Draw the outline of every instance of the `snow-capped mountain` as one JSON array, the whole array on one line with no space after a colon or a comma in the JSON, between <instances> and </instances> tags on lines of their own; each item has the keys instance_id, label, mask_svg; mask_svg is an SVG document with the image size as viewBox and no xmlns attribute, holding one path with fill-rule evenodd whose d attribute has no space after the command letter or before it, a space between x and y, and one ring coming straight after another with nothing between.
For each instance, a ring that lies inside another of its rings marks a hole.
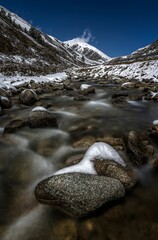
<instances>
[{"instance_id":1,"label":"snow-capped mountain","mask_svg":"<svg viewBox=\"0 0 158 240\"><path fill-rule=\"evenodd\" d=\"M73 58L75 53L73 53L67 50L63 43L54 38L54 39L51 38L32 26L21 18L2 7L0 7L0 44L1 48L0 55L0 72L7 74L11 74L16 72L20 72L23 74L31 74L36 73L42 74L53 72L57 72L69 67L76 66L82 66L85 64Z\"/></svg>"},{"instance_id":2,"label":"snow-capped mountain","mask_svg":"<svg viewBox=\"0 0 158 240\"><path fill-rule=\"evenodd\" d=\"M33 27L27 22L15 14L0 6L0 66L0 72L7 74L17 73L21 72L23 74L43 74L61 71L71 67L78 67L92 65L96 65L100 64L101 58L105 61L103 52L102 57L98 57L97 49L95 49L96 53L96 58L94 52L89 58L82 54L82 55L74 50L66 44L51 36L46 35L37 29ZM90 49L93 49L92 45Z\"/></svg>"},{"instance_id":3,"label":"snow-capped mountain","mask_svg":"<svg viewBox=\"0 0 158 240\"><path fill-rule=\"evenodd\" d=\"M81 59L87 64L94 65L98 65L98 63L103 64L105 62L109 61L111 58L102 52L98 49L91 45L86 42L84 38L74 38L74 39L67 41L66 41L63 43L71 49L72 49L77 53L80 58Z\"/></svg>"},{"instance_id":4,"label":"snow-capped mountain","mask_svg":"<svg viewBox=\"0 0 158 240\"><path fill-rule=\"evenodd\" d=\"M145 47L141 48L126 56L114 58L106 64L105 64L98 66L79 70L75 72L74 73L74 77L84 79L84 78L89 79L102 79L103 81L115 79L116 80L126 80L137 80L141 81L148 80L158 81L158 40Z\"/></svg>"},{"instance_id":5,"label":"snow-capped mountain","mask_svg":"<svg viewBox=\"0 0 158 240\"><path fill-rule=\"evenodd\" d=\"M140 48L137 50L126 56L119 57L112 59L111 63L115 63L113 64L120 63L128 63L126 62L130 63L138 61L156 60L158 59L158 40L155 41L149 45L142 48Z\"/></svg>"}]
</instances>

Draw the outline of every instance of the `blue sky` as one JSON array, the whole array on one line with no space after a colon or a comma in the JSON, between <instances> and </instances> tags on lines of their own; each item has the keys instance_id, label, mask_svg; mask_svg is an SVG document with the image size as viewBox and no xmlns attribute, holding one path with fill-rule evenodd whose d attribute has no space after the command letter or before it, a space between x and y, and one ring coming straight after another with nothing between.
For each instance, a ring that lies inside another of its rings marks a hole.
<instances>
[{"instance_id":1,"label":"blue sky","mask_svg":"<svg viewBox=\"0 0 158 240\"><path fill-rule=\"evenodd\" d=\"M86 30L90 37L90 43L111 57L117 56L126 55L139 48L147 45L158 39L158 0L119 0L67 0L0 0L0 4L26 20L32 23L32 25L41 29L42 31L55 37L62 41L82 36L84 31Z\"/></svg>"}]
</instances>

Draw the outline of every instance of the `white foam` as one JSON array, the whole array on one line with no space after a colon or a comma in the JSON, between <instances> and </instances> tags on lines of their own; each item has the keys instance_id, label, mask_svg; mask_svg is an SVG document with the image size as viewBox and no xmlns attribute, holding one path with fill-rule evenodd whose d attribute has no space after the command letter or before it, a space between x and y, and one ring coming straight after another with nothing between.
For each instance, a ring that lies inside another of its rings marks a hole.
<instances>
[{"instance_id":1,"label":"white foam","mask_svg":"<svg viewBox=\"0 0 158 240\"><path fill-rule=\"evenodd\" d=\"M106 103L102 101L89 101L86 105L86 106L95 107L110 107L112 106L108 103Z\"/></svg>"},{"instance_id":2,"label":"white foam","mask_svg":"<svg viewBox=\"0 0 158 240\"><path fill-rule=\"evenodd\" d=\"M127 100L128 103L134 106L138 107L142 107L145 106L141 103L143 102L138 101Z\"/></svg>"}]
</instances>

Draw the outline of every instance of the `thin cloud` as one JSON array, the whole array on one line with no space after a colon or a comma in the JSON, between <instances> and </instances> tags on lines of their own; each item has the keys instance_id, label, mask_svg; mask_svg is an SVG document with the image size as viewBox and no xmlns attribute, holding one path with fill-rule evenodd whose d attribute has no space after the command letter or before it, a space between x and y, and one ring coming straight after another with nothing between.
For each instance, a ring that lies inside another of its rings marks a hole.
<instances>
[{"instance_id":1,"label":"thin cloud","mask_svg":"<svg viewBox=\"0 0 158 240\"><path fill-rule=\"evenodd\" d=\"M88 42L93 42L95 38L96 37L93 37L90 30L89 29L85 29L83 32L82 36L80 38L85 42L90 43Z\"/></svg>"}]
</instances>

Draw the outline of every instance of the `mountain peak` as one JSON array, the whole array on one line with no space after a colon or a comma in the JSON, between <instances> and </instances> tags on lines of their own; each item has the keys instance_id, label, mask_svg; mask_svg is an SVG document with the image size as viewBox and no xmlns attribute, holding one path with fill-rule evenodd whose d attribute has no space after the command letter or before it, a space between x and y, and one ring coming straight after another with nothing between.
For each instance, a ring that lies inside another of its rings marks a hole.
<instances>
[{"instance_id":1,"label":"mountain peak","mask_svg":"<svg viewBox=\"0 0 158 240\"><path fill-rule=\"evenodd\" d=\"M95 47L86 42L84 38L80 37L82 38L75 38L71 40L66 41L64 42L67 46L71 48L79 54L85 57L86 61L94 61L94 65L96 61L96 64L100 63L101 64L106 62L110 60L111 58Z\"/></svg>"}]
</instances>

